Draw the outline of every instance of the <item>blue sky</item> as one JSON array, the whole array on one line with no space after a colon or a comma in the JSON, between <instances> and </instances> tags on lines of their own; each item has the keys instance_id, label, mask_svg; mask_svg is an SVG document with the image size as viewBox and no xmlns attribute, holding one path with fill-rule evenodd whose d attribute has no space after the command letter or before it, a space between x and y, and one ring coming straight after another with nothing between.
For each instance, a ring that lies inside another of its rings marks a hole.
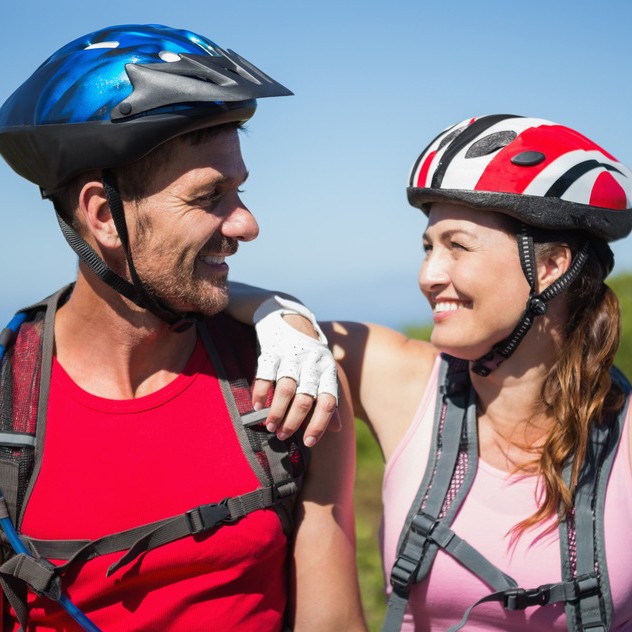
<instances>
[{"instance_id":1,"label":"blue sky","mask_svg":"<svg viewBox=\"0 0 632 632\"><path fill-rule=\"evenodd\" d=\"M296 93L294 97L263 100L241 143L250 174L244 199L262 226L259 240L242 246L230 264L232 278L293 292L314 308L319 317L369 320L395 326L427 321L430 315L416 286L424 224L421 214L407 205L405 187L410 165L428 142L444 127L473 115L506 112L546 118L574 127L602 145L628 166L632 166L632 82L632 3L622 0L599 3L576 0L515 2L500 1L324 0L310 3L293 0L251 0L168 2L161 0L82 5L74 0L6 2L0 53L4 61L0 97L2 103L45 58L69 40L107 25L127 23L160 23L197 31L246 57ZM18 177L2 162L0 166L0 200L3 216L0 256L0 320L3 324L17 308L41 298L74 278L76 259L60 235L49 203L41 200L36 187ZM616 272L632 269L632 251L628 242L615 244Z\"/></svg>"}]
</instances>

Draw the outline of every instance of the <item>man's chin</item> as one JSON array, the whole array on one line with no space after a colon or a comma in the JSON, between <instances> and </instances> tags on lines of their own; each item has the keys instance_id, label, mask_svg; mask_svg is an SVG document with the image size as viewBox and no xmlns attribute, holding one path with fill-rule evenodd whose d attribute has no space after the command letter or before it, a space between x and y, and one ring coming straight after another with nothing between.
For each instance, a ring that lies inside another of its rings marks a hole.
<instances>
[{"instance_id":1,"label":"man's chin","mask_svg":"<svg viewBox=\"0 0 632 632\"><path fill-rule=\"evenodd\" d=\"M214 287L211 291L192 300L187 306L186 312L193 312L201 314L205 316L212 316L220 312L226 308L229 302L229 295L227 287L220 288Z\"/></svg>"},{"instance_id":2,"label":"man's chin","mask_svg":"<svg viewBox=\"0 0 632 632\"><path fill-rule=\"evenodd\" d=\"M229 299L229 294L227 286L222 287L215 286L208 288L199 288L199 291L187 294L183 292L179 297L170 300L160 299L173 311L182 314L186 314L195 313L207 316L211 316L223 310L228 305Z\"/></svg>"}]
</instances>

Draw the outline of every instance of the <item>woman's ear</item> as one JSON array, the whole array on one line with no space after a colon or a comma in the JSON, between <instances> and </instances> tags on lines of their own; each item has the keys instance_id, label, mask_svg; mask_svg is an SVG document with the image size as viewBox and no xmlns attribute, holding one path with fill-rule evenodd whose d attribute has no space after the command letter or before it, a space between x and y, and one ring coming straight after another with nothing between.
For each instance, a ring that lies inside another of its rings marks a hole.
<instances>
[{"instance_id":1,"label":"woman's ear","mask_svg":"<svg viewBox=\"0 0 632 632\"><path fill-rule=\"evenodd\" d=\"M121 243L108 203L103 185L99 180L91 180L83 185L79 195L78 206L78 211L80 222L85 228L87 236L91 235L97 244L106 250L120 247Z\"/></svg>"},{"instance_id":2,"label":"woman's ear","mask_svg":"<svg viewBox=\"0 0 632 632\"><path fill-rule=\"evenodd\" d=\"M541 292L564 274L569 269L572 259L572 253L570 248L567 244L561 243L547 245L543 253L537 257L538 261L537 265L538 275L538 292Z\"/></svg>"}]
</instances>

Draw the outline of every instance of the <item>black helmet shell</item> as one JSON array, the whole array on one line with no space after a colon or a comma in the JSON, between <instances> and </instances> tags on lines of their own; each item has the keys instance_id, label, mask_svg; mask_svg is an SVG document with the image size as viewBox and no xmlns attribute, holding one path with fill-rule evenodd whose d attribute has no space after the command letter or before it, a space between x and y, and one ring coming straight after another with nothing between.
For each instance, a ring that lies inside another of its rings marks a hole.
<instances>
[{"instance_id":1,"label":"black helmet shell","mask_svg":"<svg viewBox=\"0 0 632 632\"><path fill-rule=\"evenodd\" d=\"M224 50L208 39L191 32L158 25L123 25L106 28L77 39L63 47L42 64L28 80L11 95L0 110L0 152L14 170L46 191L55 190L79 173L93 169L113 168L137 160L161 144L183 133L228 122L246 121L254 114L257 98L293 94L234 52Z\"/></svg>"}]
</instances>

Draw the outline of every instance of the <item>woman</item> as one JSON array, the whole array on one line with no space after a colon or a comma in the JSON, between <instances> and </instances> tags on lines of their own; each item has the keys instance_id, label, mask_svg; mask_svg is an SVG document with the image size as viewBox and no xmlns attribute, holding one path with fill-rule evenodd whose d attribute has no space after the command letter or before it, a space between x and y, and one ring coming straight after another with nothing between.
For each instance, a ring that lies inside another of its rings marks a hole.
<instances>
[{"instance_id":1,"label":"woman","mask_svg":"<svg viewBox=\"0 0 632 632\"><path fill-rule=\"evenodd\" d=\"M431 343L410 340L382 326L327 322L322 326L350 383L356 414L370 424L385 456L383 558L391 593L385 630L456 630L464 619L468 630L632 630L632 551L627 530L632 522L631 426L627 413L627 382L611 369L619 338L618 301L603 281L612 268L614 258L606 242L626 236L632 226L632 173L597 145L571 129L544 120L502 115L469 119L444 131L423 151L412 171L408 199L428 216L419 286L434 310ZM257 398L267 389L260 383Z\"/></svg>"}]
</instances>

